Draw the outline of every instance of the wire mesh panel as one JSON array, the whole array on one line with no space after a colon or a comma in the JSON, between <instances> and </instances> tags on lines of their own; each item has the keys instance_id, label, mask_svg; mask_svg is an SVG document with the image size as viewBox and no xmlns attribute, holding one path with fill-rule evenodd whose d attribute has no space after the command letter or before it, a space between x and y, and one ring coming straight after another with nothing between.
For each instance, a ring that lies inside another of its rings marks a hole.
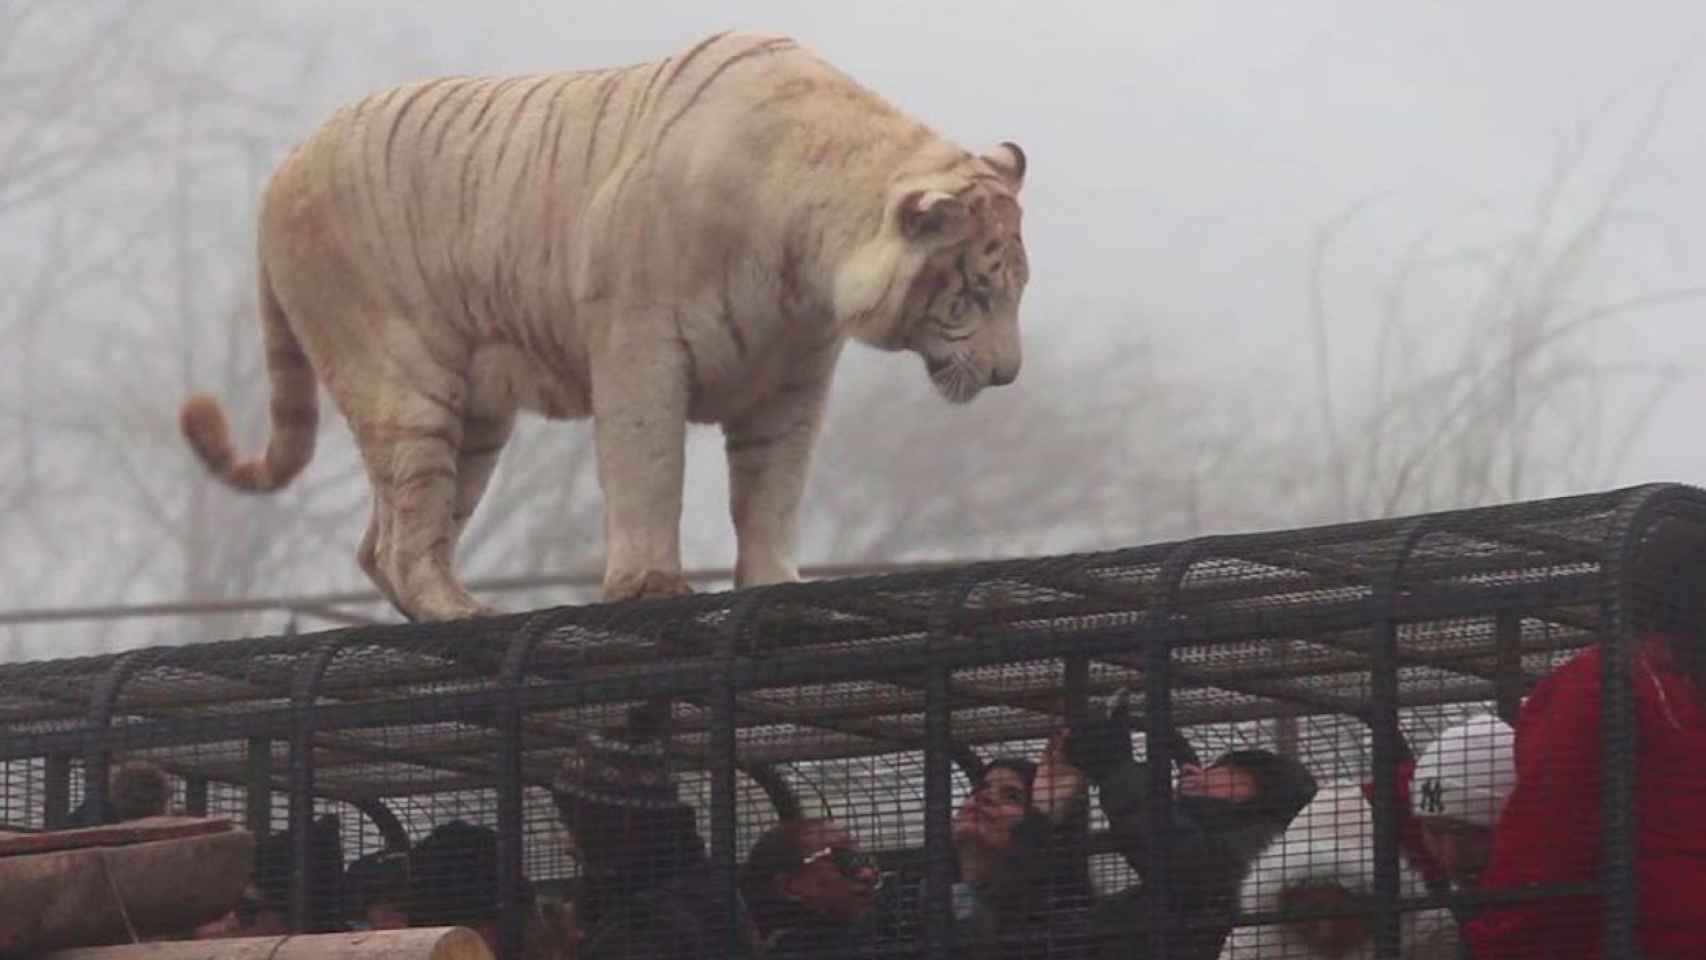
<instances>
[{"instance_id":1,"label":"wire mesh panel","mask_svg":"<svg viewBox=\"0 0 1706 960\"><path fill-rule=\"evenodd\" d=\"M246 897L204 936L463 923L506 958L590 956L1427 957L1468 942L1477 957L1704 956L1698 811L1705 807L1699 590L1706 566L1706 495L1689 487L1653 486L1480 510L632 603L559 608L465 622L360 628L0 667L0 830L29 831L122 818L153 807L238 821L261 840Z\"/></svg>"},{"instance_id":2,"label":"wire mesh panel","mask_svg":"<svg viewBox=\"0 0 1706 960\"><path fill-rule=\"evenodd\" d=\"M13 832L25 832L43 829L46 825L47 791L46 761L41 759L24 759L0 763L0 831Z\"/></svg>"},{"instance_id":3,"label":"wire mesh panel","mask_svg":"<svg viewBox=\"0 0 1706 960\"><path fill-rule=\"evenodd\" d=\"M1511 788L1477 880L1486 902L1471 907L1465 929L1476 957L1633 956L1660 958L1700 955L1706 950L1706 843L1699 829L1706 796L1699 751L1706 746L1706 651L1702 637L1702 572L1706 559L1706 516L1697 500L1656 496L1631 512L1629 533L1605 562L1618 573L1615 596L1605 598L1604 610L1617 616L1592 643L1574 644L1548 659L1516 717L1520 737ZM1434 803L1450 808L1454 798L1448 788Z\"/></svg>"}]
</instances>

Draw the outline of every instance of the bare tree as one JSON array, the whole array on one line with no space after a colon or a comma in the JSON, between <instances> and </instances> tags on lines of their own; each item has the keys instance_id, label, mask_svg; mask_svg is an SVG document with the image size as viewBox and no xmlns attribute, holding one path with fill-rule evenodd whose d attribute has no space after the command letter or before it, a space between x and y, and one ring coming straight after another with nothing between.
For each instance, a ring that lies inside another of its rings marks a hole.
<instances>
[{"instance_id":1,"label":"bare tree","mask_svg":"<svg viewBox=\"0 0 1706 960\"><path fill-rule=\"evenodd\" d=\"M254 216L261 187L280 155L319 118L313 91L327 80L323 50L331 32L298 14L276 24L231 16L209 0L176 0L148 6L110 0L74 5L41 0L0 0L0 77L10 88L0 107L0 235L29 240L11 245L0 238L0 274L27 281L0 285L0 318L11 375L0 393L0 451L16 468L0 476L0 528L10 548L0 554L6 601L13 606L95 605L158 598L206 600L364 585L353 557L369 508L359 462L334 410L328 408L314 471L276 497L243 497L211 482L177 433L177 406L191 389L212 389L231 402L234 432L249 439L265 436L267 387L255 317ZM598 557L598 502L575 479L590 480L590 437L525 423L462 550L469 563L508 572L536 571ZM279 628L283 617L159 621L97 636L98 646L181 640ZM375 35L407 73L424 72L419 46ZM392 620L396 613L376 602L353 612ZM27 638L13 630L14 654Z\"/></svg>"},{"instance_id":2,"label":"bare tree","mask_svg":"<svg viewBox=\"0 0 1706 960\"><path fill-rule=\"evenodd\" d=\"M1596 275L1618 233L1645 224L1625 210L1625 193L1663 113L1661 95L1617 160L1609 181L1576 213L1571 191L1588 178L1591 136L1568 141L1528 216L1510 230L1477 244L1440 246L1425 232L1375 286L1374 334L1363 383L1340 395L1333 386L1327 262L1337 242L1367 208L1360 205L1320 230L1309 274L1318 442L1292 436L1283 442L1315 456L1286 459L1287 481L1274 486L1293 491L1293 520L1367 518L1572 492L1606 486L1638 443L1652 410L1688 370L1678 363L1617 355L1618 324L1652 308L1706 296L1706 286L1692 285L1630 295L1600 295ZM1455 296L1448 299L1429 283L1439 275Z\"/></svg>"},{"instance_id":3,"label":"bare tree","mask_svg":"<svg viewBox=\"0 0 1706 960\"><path fill-rule=\"evenodd\" d=\"M51 165L44 156L29 166L38 188L60 169L75 204L38 189L27 210L51 230L0 268L13 277L39 265L8 314L26 346L11 355L20 374L0 409L19 430L2 441L38 484L1 493L29 506L0 519L22 529L0 561L16 605L35 607L111 604L161 598L205 600L365 587L353 557L370 506L361 466L337 411L327 405L314 470L274 497L232 493L211 480L177 434L177 407L191 389L211 389L230 402L234 433L255 443L266 433L267 384L255 308L254 222L260 190L279 156L316 121L313 90L327 80L323 49L332 32L296 16L286 25L237 21L208 2L184 0L173 5L182 30L160 32L113 68L115 80L95 87L93 113L117 115L132 106L130 152L104 168L79 165L75 150ZM598 503L590 469L590 437L557 425L523 424L462 547L466 562L508 574L541 571L599 558ZM155 620L86 630L87 643L109 647L277 631L284 614ZM79 631L57 626L12 632L13 653L66 652L37 642ZM0 191L0 221L22 234L26 204L7 206ZM351 616L397 619L388 605L378 602L344 608ZM33 67L56 88L74 84L46 62ZM44 120L33 136L66 142L68 136ZM420 73L425 65L403 48L404 70ZM135 6L113 3L108 30ZM54 34L69 49L95 46ZM150 22L175 21L155 7Z\"/></svg>"},{"instance_id":4,"label":"bare tree","mask_svg":"<svg viewBox=\"0 0 1706 960\"><path fill-rule=\"evenodd\" d=\"M0 276L0 334L7 347L0 355L0 461L0 539L15 549L0 552L0 594L15 602L49 595L52 583L63 582L68 548L48 504L88 487L90 480L65 470L40 408L61 386L53 357L53 333L89 296L138 239L121 198L100 181L144 156L157 130L147 99L171 71L157 59L157 41L171 18L122 0L93 0L75 4L42 0L0 0L0 183Z\"/></svg>"},{"instance_id":5,"label":"bare tree","mask_svg":"<svg viewBox=\"0 0 1706 960\"><path fill-rule=\"evenodd\" d=\"M565 423L524 416L502 455L488 490L458 545L458 563L470 576L521 577L597 571L602 575L602 498L598 484L592 431L589 423ZM496 602L503 609L521 609L598 600L597 591L568 592L552 588L512 592Z\"/></svg>"},{"instance_id":6,"label":"bare tree","mask_svg":"<svg viewBox=\"0 0 1706 960\"><path fill-rule=\"evenodd\" d=\"M1015 555L1121 545L1188 535L1203 528L1226 462L1243 444L1244 425L1236 389L1177 366L1177 356L1139 337L1114 334L1091 350L1033 348L1018 383L958 408L925 394L923 379L913 364L892 363L838 391L812 475L803 518L806 555L836 562L922 560ZM1136 325L1115 321L1104 328L1123 331Z\"/></svg>"},{"instance_id":7,"label":"bare tree","mask_svg":"<svg viewBox=\"0 0 1706 960\"><path fill-rule=\"evenodd\" d=\"M328 539L359 534L362 489L352 453L330 442L316 477L275 500L235 497L213 487L176 432L177 406L192 388L227 390L236 401L238 429L262 435L265 379L255 316L253 208L265 176L302 125L300 106L270 102L228 81L233 63L271 57L297 73L273 82L299 96L318 72L317 45L325 35L310 23L286 33L222 29L223 20L208 12L183 33L159 37L148 58L118 79L148 81L125 88L118 101L138 106L136 150L98 171L78 166L75 193L0 212L0 221L43 225L33 262L35 280L10 313L19 375L5 408L19 431L7 438L32 485L16 494L29 508L13 514L29 535L13 539L18 565L40 571L24 598L31 605L111 602L142 597L227 597L328 581ZM251 620L172 625L154 639L179 640L258 628ZM132 644L147 638L129 633L103 636L104 643Z\"/></svg>"},{"instance_id":8,"label":"bare tree","mask_svg":"<svg viewBox=\"0 0 1706 960\"><path fill-rule=\"evenodd\" d=\"M76 4L57 3L52 0L0 0L0 76L5 82L6 96L0 103L0 216L27 209L56 195L115 160L115 155L145 135L136 112L112 109L113 101L90 93L108 89L123 77L139 51L148 47L156 22L139 5L99 0Z\"/></svg>"},{"instance_id":9,"label":"bare tree","mask_svg":"<svg viewBox=\"0 0 1706 960\"><path fill-rule=\"evenodd\" d=\"M0 85L7 93L0 101L0 222L7 223L12 242L0 244L0 271L15 281L0 289L0 332L8 342L9 388L0 398L0 448L13 468L0 474L0 535L23 514L22 505L44 488L39 437L22 398L35 394L39 373L37 346L43 326L57 304L104 259L98 255L87 261L83 255L95 237L79 208L63 198L77 177L111 160L117 146L136 132L135 118L90 109L84 90L101 85L124 60L135 17L123 4L89 4L62 23L53 19L53 4L37 0L5 0L0 3Z\"/></svg>"},{"instance_id":10,"label":"bare tree","mask_svg":"<svg viewBox=\"0 0 1706 960\"><path fill-rule=\"evenodd\" d=\"M1706 295L1706 287L1691 285L1630 295L1602 293L1602 269L1631 230L1650 225L1627 210L1627 192L1664 113L1661 92L1615 160L1608 182L1590 178L1591 136L1568 141L1530 212L1500 230L1456 224L1479 235L1472 244L1443 224L1422 231L1374 284L1373 306L1355 314L1371 334L1351 363L1335 362L1329 258L1373 204L1357 205L1320 230L1308 278L1314 379L1297 377L1294 367L1218 379L1186 372L1176 351L1135 339L1043 357L1008 393L960 410L920 404L898 364L838 395L805 507L811 555L839 561L1010 555L1150 542L1181 536L1403 514L1606 487L1640 441L1647 418L1688 369L1678 364L1623 355L1618 349L1619 325L1652 308Z\"/></svg>"},{"instance_id":11,"label":"bare tree","mask_svg":"<svg viewBox=\"0 0 1706 960\"><path fill-rule=\"evenodd\" d=\"M1620 201L1656 114L1596 201L1579 212L1564 196L1581 172L1581 143L1565 154L1531 217L1472 246L1424 235L1376 282L1365 362L1339 361L1330 258L1365 211L1360 207L1322 230L1309 278L1316 378L1192 372L1174 345L1116 332L1153 326L1107 316L1091 349L1032 338L1020 382L964 408L939 403L912 362L855 363L837 384L803 508L800 552L807 562L859 563L1021 555L1127 545L1192 535L1427 510L1603 485L1678 370L1614 359L1608 339L1624 316L1701 291L1687 288L1625 298L1598 294L1595 272L1626 225ZM27 281L0 286L0 310L16 374L0 396L1 452L19 466L0 480L0 533L14 549L0 554L0 579L31 605L165 598L207 599L366 586L352 560L370 496L346 429L327 405L314 469L270 499L233 494L207 478L176 432L176 409L188 389L214 389L232 405L234 433L255 443L264 433L267 390L254 315L253 217L261 182L288 142L318 118L263 96L267 86L301 95L322 69L304 28L226 28L209 12L196 38L95 64L144 83L112 93L70 140L28 112L25 173L0 180L0 235L31 239L0 246L0 273ZM603 549L592 437L586 426L523 420L460 547L459 565L476 577L597 570ZM101 637L110 645L278 630L283 616L178 622ZM16 63L7 52L50 4L10 1L29 17L0 24L0 77ZM65 88L51 64L29 61L24 73L46 103ZM123 132L134 139L98 169L62 143L94 149ZM131 24L125 4L90 4L84 29ZM232 61L269 59L274 80L244 89ZM505 598L511 609L594 598L542 591ZM396 612L376 602L356 612L391 621ZM132 110L129 131L104 119ZM14 142L0 126L0 166ZM91 635L57 625L54 639Z\"/></svg>"}]
</instances>

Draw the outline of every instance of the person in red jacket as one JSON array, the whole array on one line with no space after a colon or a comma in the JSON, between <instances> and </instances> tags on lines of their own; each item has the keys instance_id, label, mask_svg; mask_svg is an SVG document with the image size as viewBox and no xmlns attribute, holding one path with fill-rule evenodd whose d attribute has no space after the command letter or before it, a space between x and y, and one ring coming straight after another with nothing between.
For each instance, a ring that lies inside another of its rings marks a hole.
<instances>
[{"instance_id":1,"label":"person in red jacket","mask_svg":"<svg viewBox=\"0 0 1706 960\"><path fill-rule=\"evenodd\" d=\"M1632 675L1637 718L1636 861L1638 892L1637 934L1645 960L1698 960L1706 957L1706 696L1706 637L1678 631L1675 617L1653 621L1661 629L1642 634L1635 645ZM1601 844L1601 649L1596 647L1574 657L1539 684L1520 710L1516 748L1517 784L1498 825L1483 889L1596 882ZM1594 896L1485 907L1467 929L1475 960L1598 960L1601 956L1599 898ZM1682 597L1682 608L1699 607L1697 599Z\"/></svg>"}]
</instances>

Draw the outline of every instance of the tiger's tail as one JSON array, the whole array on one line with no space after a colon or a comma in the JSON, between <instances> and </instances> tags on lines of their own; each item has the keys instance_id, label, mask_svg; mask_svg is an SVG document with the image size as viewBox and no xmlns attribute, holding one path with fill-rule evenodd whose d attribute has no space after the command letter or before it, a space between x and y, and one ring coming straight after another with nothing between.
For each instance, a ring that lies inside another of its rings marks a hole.
<instances>
[{"instance_id":1,"label":"tiger's tail","mask_svg":"<svg viewBox=\"0 0 1706 960\"><path fill-rule=\"evenodd\" d=\"M305 468L314 454L319 416L317 379L309 359L302 350L273 291L263 263L259 279L259 309L266 354L266 365L272 391L269 408L271 433L263 456L238 462L231 443L226 416L218 400L208 393L196 393L187 398L180 410L180 429L193 450L210 472L231 487L244 492L273 492L285 486Z\"/></svg>"}]
</instances>

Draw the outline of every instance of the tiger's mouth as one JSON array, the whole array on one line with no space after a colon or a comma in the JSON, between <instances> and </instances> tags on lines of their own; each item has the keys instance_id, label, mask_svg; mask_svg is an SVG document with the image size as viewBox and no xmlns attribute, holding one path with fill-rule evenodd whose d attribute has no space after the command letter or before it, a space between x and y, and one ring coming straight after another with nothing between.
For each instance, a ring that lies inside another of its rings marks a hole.
<instances>
[{"instance_id":1,"label":"tiger's mouth","mask_svg":"<svg viewBox=\"0 0 1706 960\"><path fill-rule=\"evenodd\" d=\"M986 384L969 355L957 354L944 357L925 356L924 362L931 381L938 393L951 403L964 404L973 399Z\"/></svg>"}]
</instances>

